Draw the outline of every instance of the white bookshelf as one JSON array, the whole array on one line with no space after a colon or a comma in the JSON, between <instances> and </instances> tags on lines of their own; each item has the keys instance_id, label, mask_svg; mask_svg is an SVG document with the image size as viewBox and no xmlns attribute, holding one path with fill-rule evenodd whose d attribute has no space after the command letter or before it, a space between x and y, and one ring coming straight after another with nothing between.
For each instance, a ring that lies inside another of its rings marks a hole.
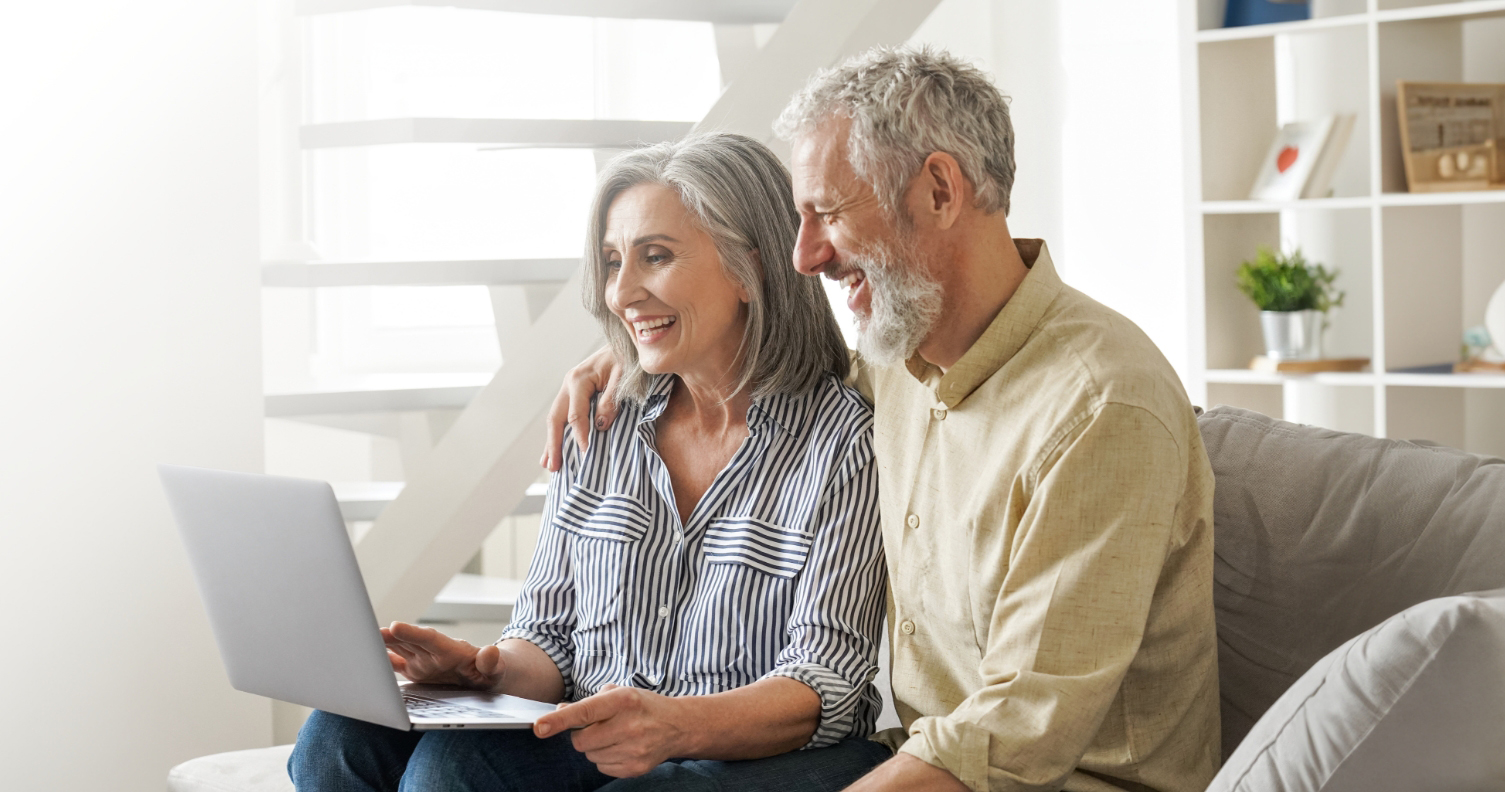
<instances>
[{"instance_id":1,"label":"white bookshelf","mask_svg":"<svg viewBox=\"0 0 1505 792\"><path fill-rule=\"evenodd\" d=\"M1193 398L1203 404L1233 404L1295 421L1383 436L1424 439L1486 453L1505 454L1505 376L1406 371L1457 360L1462 330L1482 322L1484 306L1505 275L1505 190L1422 194L1406 193L1396 114L1396 80L1505 82L1505 0L1437 3L1424 0L1315 0L1310 21L1221 29L1222 2L1183 0L1189 9L1184 36L1188 150L1187 225L1192 362L1189 377ZM1289 376L1251 371L1246 367L1262 348L1256 308L1235 288L1234 271L1261 246L1301 246L1310 258L1341 270L1338 286L1347 292L1345 306L1332 312L1323 350L1331 357L1368 357L1373 362L1368 372ZM1331 113L1354 113L1357 120L1329 197L1280 202L1246 200L1257 170L1278 125Z\"/></svg>"}]
</instances>

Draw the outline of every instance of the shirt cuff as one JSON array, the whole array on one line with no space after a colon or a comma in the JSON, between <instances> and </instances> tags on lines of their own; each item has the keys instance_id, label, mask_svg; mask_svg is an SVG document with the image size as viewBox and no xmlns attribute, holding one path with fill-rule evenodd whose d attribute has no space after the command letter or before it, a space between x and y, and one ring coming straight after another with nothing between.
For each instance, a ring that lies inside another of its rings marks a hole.
<instances>
[{"instance_id":1,"label":"shirt cuff","mask_svg":"<svg viewBox=\"0 0 1505 792\"><path fill-rule=\"evenodd\" d=\"M821 699L820 721L812 737L802 749L828 747L852 736L867 736L856 732L865 725L857 722L864 687L854 687L849 681L827 668L812 664L797 664L777 667L762 678L784 677L796 680L809 686ZM866 730L871 731L873 723L866 723Z\"/></svg>"},{"instance_id":2,"label":"shirt cuff","mask_svg":"<svg viewBox=\"0 0 1505 792\"><path fill-rule=\"evenodd\" d=\"M563 701L573 700L575 689L573 678L573 656L564 643L549 635L520 627L508 627L494 643L498 644L509 639L518 639L526 641L541 649L555 664L563 681Z\"/></svg>"},{"instance_id":3,"label":"shirt cuff","mask_svg":"<svg viewBox=\"0 0 1505 792\"><path fill-rule=\"evenodd\" d=\"M909 728L909 738L898 750L912 755L934 766L948 771L974 792L989 792L989 754L991 735L984 729L972 723L949 718L932 716L916 719Z\"/></svg>"}]
</instances>

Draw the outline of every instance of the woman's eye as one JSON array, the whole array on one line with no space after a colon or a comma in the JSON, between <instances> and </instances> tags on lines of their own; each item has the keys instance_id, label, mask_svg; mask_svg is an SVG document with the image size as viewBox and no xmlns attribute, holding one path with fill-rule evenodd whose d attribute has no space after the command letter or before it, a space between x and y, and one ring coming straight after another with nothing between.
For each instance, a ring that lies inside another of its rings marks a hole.
<instances>
[{"instance_id":1,"label":"woman's eye","mask_svg":"<svg viewBox=\"0 0 1505 792\"><path fill-rule=\"evenodd\" d=\"M620 269L622 262L620 259L608 259L605 263L606 268L609 270L616 270Z\"/></svg>"},{"instance_id":2,"label":"woman's eye","mask_svg":"<svg viewBox=\"0 0 1505 792\"><path fill-rule=\"evenodd\" d=\"M644 258L645 262L656 265L668 260L671 256L667 253L663 252L648 252Z\"/></svg>"}]
</instances>

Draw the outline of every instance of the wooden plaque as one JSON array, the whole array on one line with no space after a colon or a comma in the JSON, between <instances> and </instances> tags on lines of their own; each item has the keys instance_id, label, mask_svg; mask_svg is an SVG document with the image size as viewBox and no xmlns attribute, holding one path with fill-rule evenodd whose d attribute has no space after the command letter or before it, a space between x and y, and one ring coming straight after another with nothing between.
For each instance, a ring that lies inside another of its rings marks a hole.
<instances>
[{"instance_id":1,"label":"wooden plaque","mask_svg":"<svg viewBox=\"0 0 1505 792\"><path fill-rule=\"evenodd\" d=\"M1403 158L1408 187L1410 192L1432 192L1505 188L1505 84L1471 83L1432 83L1397 81L1397 97Z\"/></svg>"}]
</instances>

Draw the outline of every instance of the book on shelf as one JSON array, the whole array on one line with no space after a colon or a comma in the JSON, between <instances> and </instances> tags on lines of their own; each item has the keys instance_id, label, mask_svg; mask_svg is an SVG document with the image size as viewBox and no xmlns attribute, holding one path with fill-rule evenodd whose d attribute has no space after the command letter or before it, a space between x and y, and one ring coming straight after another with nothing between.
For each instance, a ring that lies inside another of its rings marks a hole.
<instances>
[{"instance_id":1,"label":"book on shelf","mask_svg":"<svg viewBox=\"0 0 1505 792\"><path fill-rule=\"evenodd\" d=\"M1227 0L1223 22L1223 27L1233 27L1294 21L1309 19L1311 15L1309 3L1289 0Z\"/></svg>"},{"instance_id":2,"label":"book on shelf","mask_svg":"<svg viewBox=\"0 0 1505 792\"><path fill-rule=\"evenodd\" d=\"M1279 129L1266 156L1250 193L1251 200L1278 201L1327 197L1331 191L1332 180L1348 144L1356 119L1355 114L1335 114L1312 121L1288 123Z\"/></svg>"}]
</instances>

